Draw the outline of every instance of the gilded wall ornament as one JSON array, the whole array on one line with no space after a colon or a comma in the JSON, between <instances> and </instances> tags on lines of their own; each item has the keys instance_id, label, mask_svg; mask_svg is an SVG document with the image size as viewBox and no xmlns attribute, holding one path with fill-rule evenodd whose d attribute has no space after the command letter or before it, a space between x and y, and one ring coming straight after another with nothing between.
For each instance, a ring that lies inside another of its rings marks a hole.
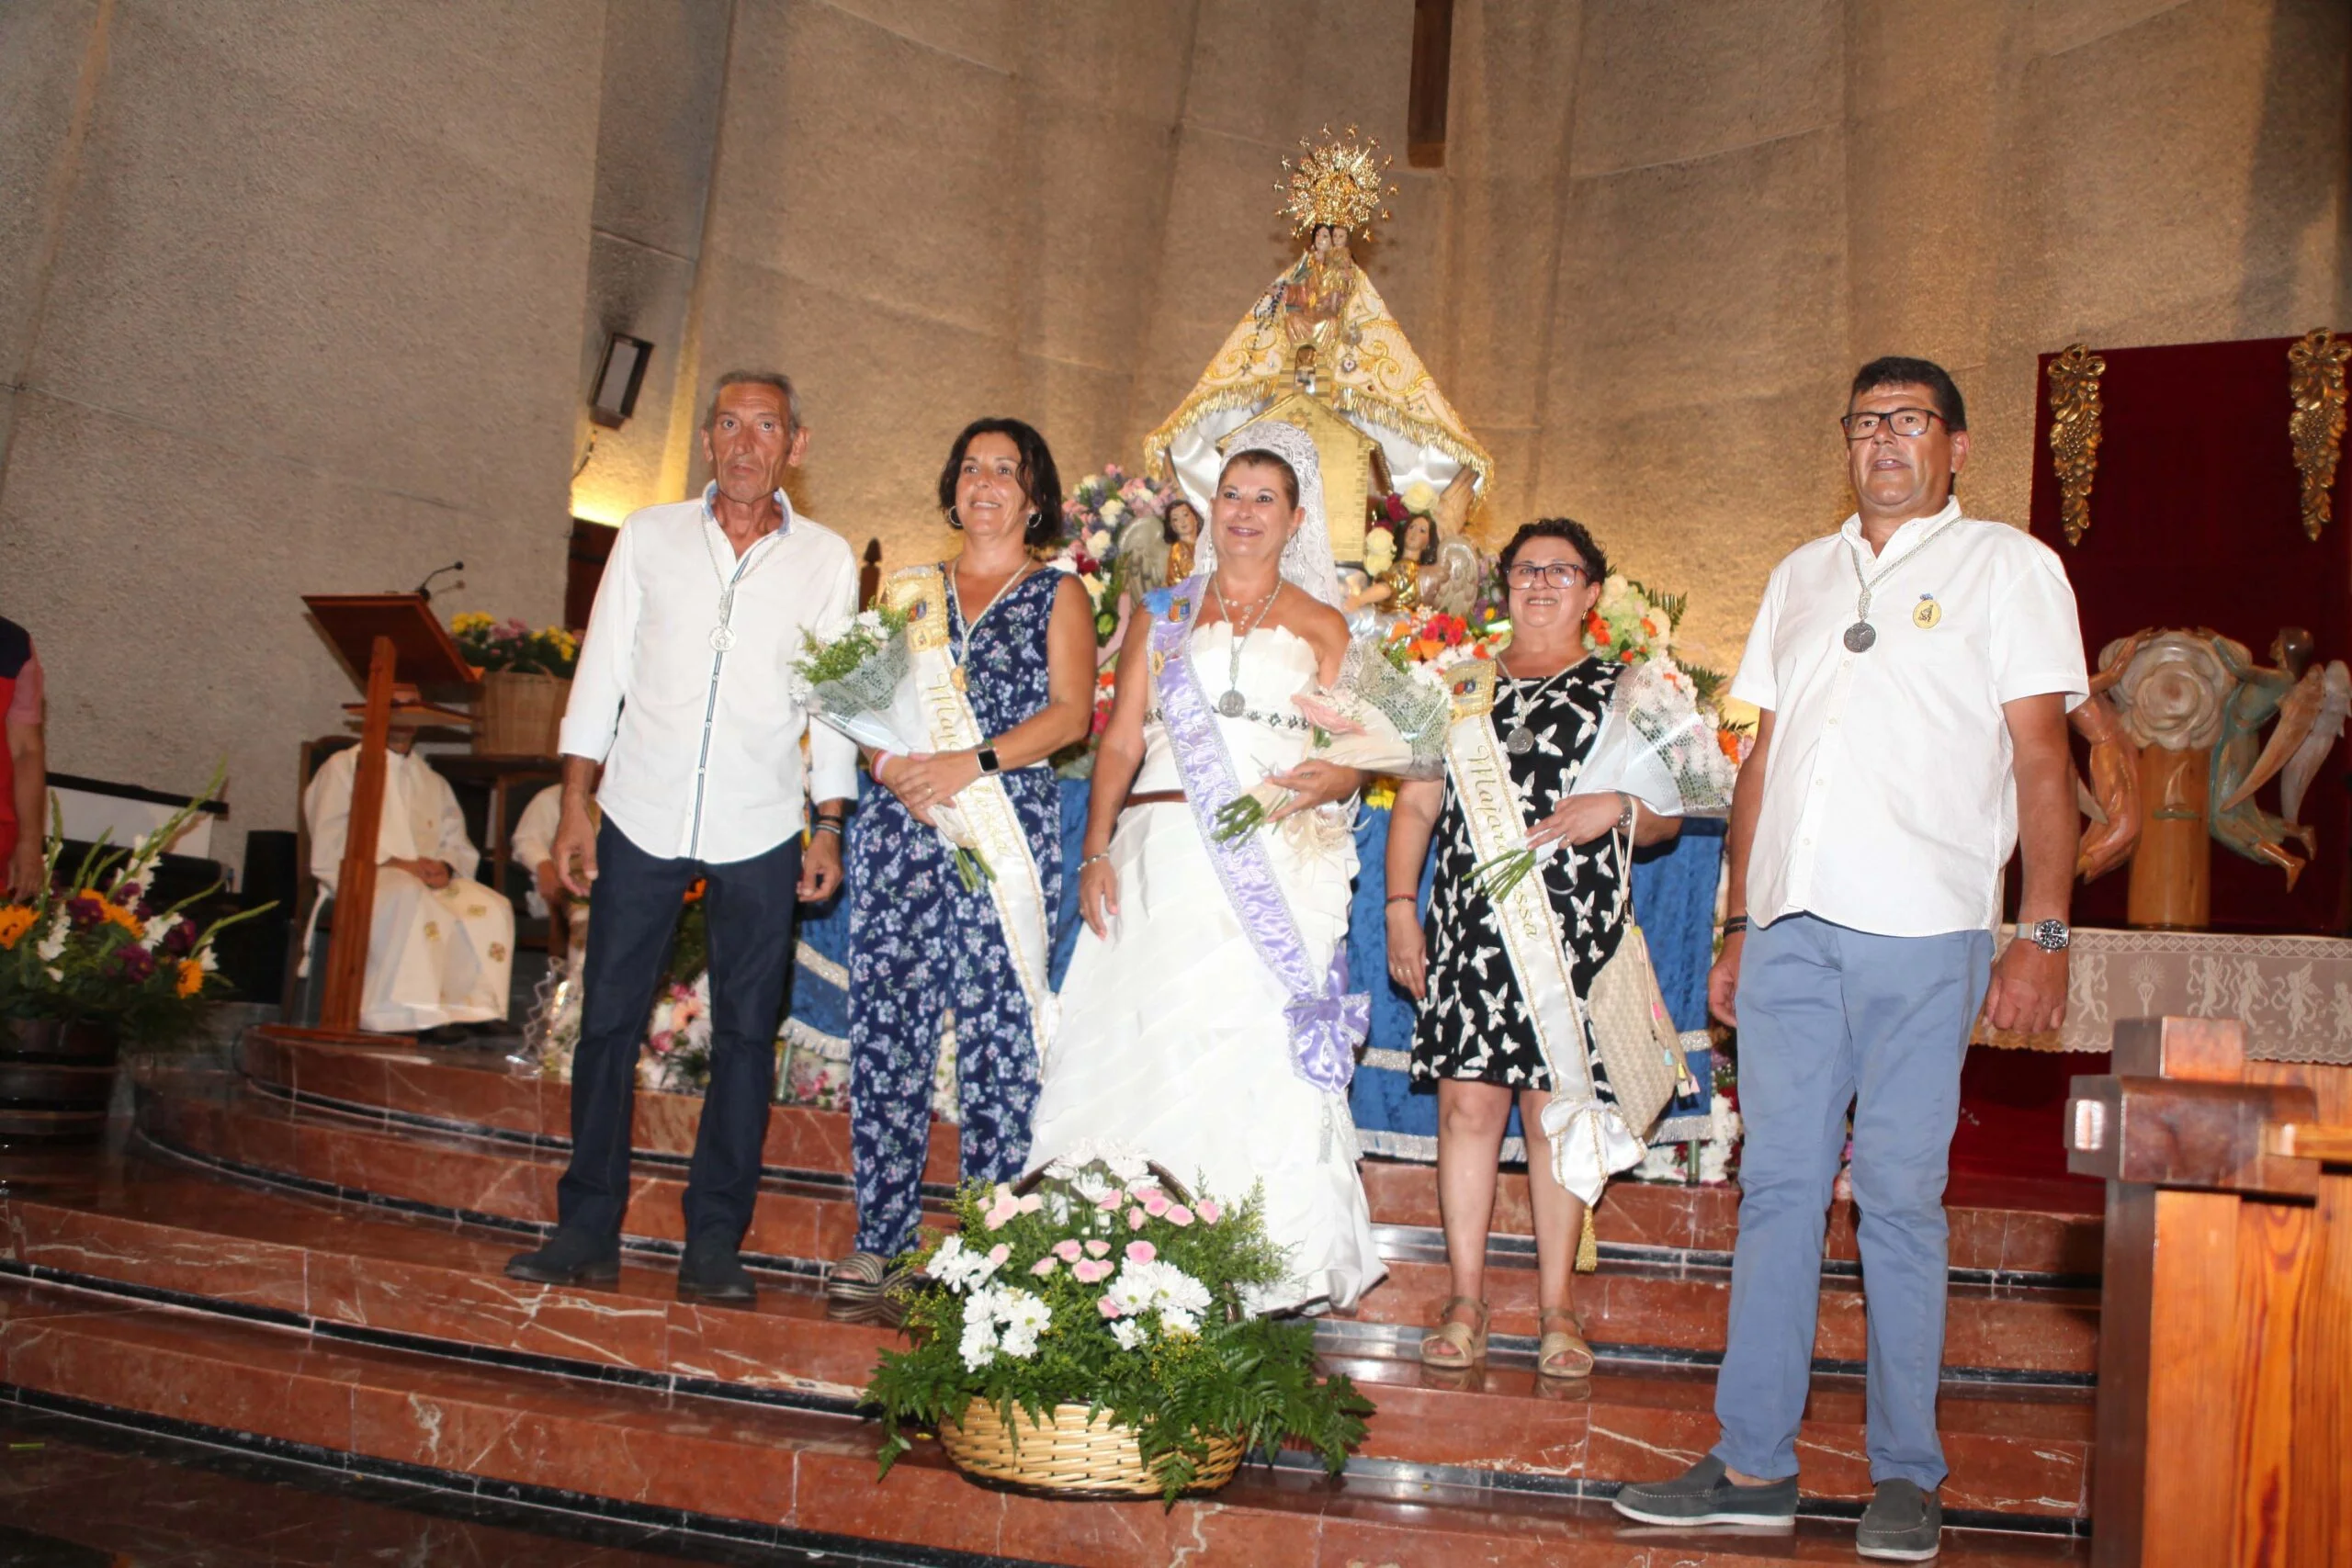
<instances>
[{"instance_id":1,"label":"gilded wall ornament","mask_svg":"<svg viewBox=\"0 0 2352 1568\"><path fill-rule=\"evenodd\" d=\"M2104 360L2078 342L2064 350L2049 366L2051 422L2049 440L2061 491L2061 522L2068 544L2077 546L2090 525L2089 504L2101 434L2099 380L2107 367Z\"/></svg>"},{"instance_id":2,"label":"gilded wall ornament","mask_svg":"<svg viewBox=\"0 0 2352 1568\"><path fill-rule=\"evenodd\" d=\"M2352 344L2338 340L2329 328L2315 328L2289 350L2293 411L2290 417L2290 434L2300 479L2302 525L2308 538L2316 541L2332 515L2332 496L2346 416L2346 362L2352 354Z\"/></svg>"}]
</instances>

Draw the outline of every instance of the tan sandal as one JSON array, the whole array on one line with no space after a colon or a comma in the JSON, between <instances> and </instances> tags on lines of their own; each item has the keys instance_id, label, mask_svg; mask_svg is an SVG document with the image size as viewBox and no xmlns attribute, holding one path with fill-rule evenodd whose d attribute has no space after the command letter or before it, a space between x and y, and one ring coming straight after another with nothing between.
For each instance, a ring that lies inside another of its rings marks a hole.
<instances>
[{"instance_id":1,"label":"tan sandal","mask_svg":"<svg viewBox=\"0 0 2352 1568\"><path fill-rule=\"evenodd\" d=\"M1540 1377L1555 1381L1577 1381L1590 1376L1596 1364L1595 1354L1583 1336L1581 1322L1574 1312L1566 1308L1551 1308L1539 1313L1539 1340L1535 1365ZM1555 1321L1565 1321L1569 1326L1564 1330L1545 1327Z\"/></svg>"},{"instance_id":2,"label":"tan sandal","mask_svg":"<svg viewBox=\"0 0 2352 1568\"><path fill-rule=\"evenodd\" d=\"M1438 1326L1421 1339L1419 1349L1420 1359L1425 1366L1450 1370L1468 1368L1484 1359L1487 1353L1488 1314L1486 1304L1469 1297L1451 1297L1440 1310ZM1476 1326L1451 1320L1451 1314L1464 1304L1473 1308L1476 1316Z\"/></svg>"}]
</instances>

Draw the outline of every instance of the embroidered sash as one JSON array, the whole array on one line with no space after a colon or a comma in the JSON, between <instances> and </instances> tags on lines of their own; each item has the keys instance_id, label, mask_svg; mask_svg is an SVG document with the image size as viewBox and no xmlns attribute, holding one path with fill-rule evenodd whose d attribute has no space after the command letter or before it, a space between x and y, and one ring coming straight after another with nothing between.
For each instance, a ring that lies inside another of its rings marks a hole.
<instances>
[{"instance_id":1,"label":"embroidered sash","mask_svg":"<svg viewBox=\"0 0 2352 1568\"><path fill-rule=\"evenodd\" d=\"M1614 1107L1599 1100L1587 1050L1588 1022L1584 1000L1576 991L1561 927L1537 872L1523 877L1494 908L1497 927L1535 1030L1553 1090L1540 1120L1550 1144L1555 1177L1589 1207L1598 1202L1610 1174L1637 1165L1646 1149ZM1527 830L1520 799L1491 720L1497 669L1492 660L1473 659L1446 672L1455 715L1447 736L1446 762L1481 866L1526 846Z\"/></svg>"},{"instance_id":2,"label":"embroidered sash","mask_svg":"<svg viewBox=\"0 0 2352 1568\"><path fill-rule=\"evenodd\" d=\"M1001 777L983 774L934 814L944 837L974 850L989 872L988 884L1017 977L1030 1010L1033 1038L1041 1065L1049 1051L1058 1021L1058 1003L1046 980L1051 931L1039 867ZM885 588L890 605L907 615L910 668L936 751L970 750L984 739L967 696L955 685L944 580L938 567L924 567L894 572Z\"/></svg>"},{"instance_id":3,"label":"embroidered sash","mask_svg":"<svg viewBox=\"0 0 2352 1568\"><path fill-rule=\"evenodd\" d=\"M1344 1094L1354 1072L1355 1052L1369 1030L1370 997L1346 992L1347 952L1344 935L1336 946L1327 974L1317 976L1261 837L1253 832L1222 844L1214 837L1216 813L1243 792L1216 718L1184 650L1204 581L1197 576L1174 590L1153 595L1149 651L1163 722L1170 735L1190 807L1208 856L1252 946L1291 997L1285 1008L1292 1069L1301 1079L1333 1095Z\"/></svg>"}]
</instances>

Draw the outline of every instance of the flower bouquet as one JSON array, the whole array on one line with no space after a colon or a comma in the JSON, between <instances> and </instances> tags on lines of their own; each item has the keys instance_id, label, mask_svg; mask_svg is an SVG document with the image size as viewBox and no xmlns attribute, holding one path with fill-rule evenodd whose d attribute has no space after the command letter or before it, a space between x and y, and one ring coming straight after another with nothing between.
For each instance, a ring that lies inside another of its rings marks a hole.
<instances>
[{"instance_id":1,"label":"flower bouquet","mask_svg":"<svg viewBox=\"0 0 2352 1568\"><path fill-rule=\"evenodd\" d=\"M70 878L60 877L62 818L53 808L41 890L26 902L0 905L0 1020L62 1024L98 1023L133 1043L161 1043L186 1034L198 1026L207 997L220 990L215 944L221 931L266 912L269 904L241 911L202 928L186 911L219 891L219 882L161 910L152 908L147 893L155 863L198 808L194 800L126 850L115 850L103 839L85 854ZM217 774L205 795L220 783Z\"/></svg>"},{"instance_id":2,"label":"flower bouquet","mask_svg":"<svg viewBox=\"0 0 2352 1568\"><path fill-rule=\"evenodd\" d=\"M956 1201L962 1233L933 1236L914 1257L921 1271L903 1295L911 1350L884 1353L866 1393L883 1420L882 1472L912 1446L906 1426L935 1428L950 1458L975 1475L1067 1489L1157 1494L1170 1505L1183 1492L1223 1483L1248 1449L1271 1449L1287 1438L1311 1447L1336 1473L1372 1408L1344 1375L1317 1376L1310 1325L1250 1315L1251 1293L1277 1286L1286 1272L1282 1250L1266 1235L1258 1198L1233 1209L1208 1196L1193 1197L1132 1151L1080 1149L1016 1187L967 1184ZM1091 1451L1076 1480L1059 1469L1076 1435Z\"/></svg>"},{"instance_id":3,"label":"flower bouquet","mask_svg":"<svg viewBox=\"0 0 2352 1568\"><path fill-rule=\"evenodd\" d=\"M1328 688L1298 694L1292 702L1316 727L1306 757L1392 777L1430 777L1442 767L1445 733L1452 717L1452 700L1442 671L1453 661L1487 646L1459 616L1426 615L1409 618L1385 636L1368 635L1351 641L1337 680ZM1257 829L1289 796L1281 786L1262 781L1218 811L1213 837L1227 843ZM1416 637L1411 631L1418 626L1428 635Z\"/></svg>"},{"instance_id":4,"label":"flower bouquet","mask_svg":"<svg viewBox=\"0 0 2352 1568\"><path fill-rule=\"evenodd\" d=\"M452 616L449 628L459 649L470 665L487 673L540 674L568 681L575 672L580 643L573 634L560 626L533 630L517 617L501 621L483 612L464 612Z\"/></svg>"},{"instance_id":5,"label":"flower bouquet","mask_svg":"<svg viewBox=\"0 0 2352 1568\"><path fill-rule=\"evenodd\" d=\"M855 615L843 630L828 640L804 631L804 655L792 664L803 701L811 713L863 747L906 755L932 750L932 731L914 677L905 614L879 602ZM950 846L957 873L967 890L978 890L990 875L962 816L951 803L931 807L932 823Z\"/></svg>"}]
</instances>

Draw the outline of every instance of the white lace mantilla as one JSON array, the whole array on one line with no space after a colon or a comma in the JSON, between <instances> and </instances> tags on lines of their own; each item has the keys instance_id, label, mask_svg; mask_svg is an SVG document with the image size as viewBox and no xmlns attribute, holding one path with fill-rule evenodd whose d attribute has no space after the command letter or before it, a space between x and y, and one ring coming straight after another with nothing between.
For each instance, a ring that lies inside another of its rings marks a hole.
<instances>
[{"instance_id":1,"label":"white lace mantilla","mask_svg":"<svg viewBox=\"0 0 2352 1568\"><path fill-rule=\"evenodd\" d=\"M2030 1034L1978 1027L1975 1043L2048 1051L2109 1051L2114 1025L2122 1019L2167 1016L2238 1019L2245 1027L2247 1055L2257 1060L2352 1065L2352 940L2315 936L2269 936L2076 928L2072 934L2068 1016L2058 1032Z\"/></svg>"}]
</instances>

